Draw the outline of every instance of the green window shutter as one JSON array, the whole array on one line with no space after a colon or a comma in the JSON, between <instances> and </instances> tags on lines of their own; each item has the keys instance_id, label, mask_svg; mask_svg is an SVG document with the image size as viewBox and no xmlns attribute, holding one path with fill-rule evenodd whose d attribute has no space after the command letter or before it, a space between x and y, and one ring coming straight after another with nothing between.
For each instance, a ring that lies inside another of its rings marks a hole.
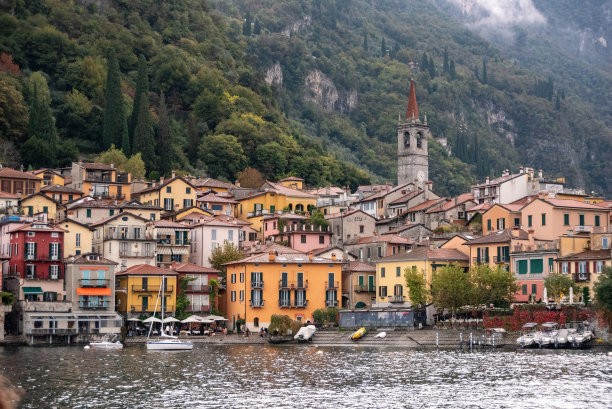
<instances>
[{"instance_id":1,"label":"green window shutter","mask_svg":"<svg viewBox=\"0 0 612 409\"><path fill-rule=\"evenodd\" d=\"M401 267L396 267L396 277L400 277L401 275Z\"/></svg>"},{"instance_id":2,"label":"green window shutter","mask_svg":"<svg viewBox=\"0 0 612 409\"><path fill-rule=\"evenodd\" d=\"M487 222L487 230L491 230L491 219L488 219Z\"/></svg>"},{"instance_id":3,"label":"green window shutter","mask_svg":"<svg viewBox=\"0 0 612 409\"><path fill-rule=\"evenodd\" d=\"M548 258L549 273L550 272L554 271L553 270L554 263L554 259L552 258Z\"/></svg>"},{"instance_id":4,"label":"green window shutter","mask_svg":"<svg viewBox=\"0 0 612 409\"><path fill-rule=\"evenodd\" d=\"M526 274L527 272L527 260L519 260L518 262L519 270L519 274Z\"/></svg>"},{"instance_id":5,"label":"green window shutter","mask_svg":"<svg viewBox=\"0 0 612 409\"><path fill-rule=\"evenodd\" d=\"M580 216L579 214L579 225L581 226L585 225L585 217L582 213Z\"/></svg>"},{"instance_id":6,"label":"green window shutter","mask_svg":"<svg viewBox=\"0 0 612 409\"><path fill-rule=\"evenodd\" d=\"M368 287L369 291L374 291L374 276L370 275L369 277L368 275Z\"/></svg>"},{"instance_id":7,"label":"green window shutter","mask_svg":"<svg viewBox=\"0 0 612 409\"><path fill-rule=\"evenodd\" d=\"M489 249L487 246L485 249L485 260L484 260L487 264L489 261Z\"/></svg>"},{"instance_id":8,"label":"green window shutter","mask_svg":"<svg viewBox=\"0 0 612 409\"><path fill-rule=\"evenodd\" d=\"M109 211L109 215L112 216L114 215L114 209L110 209Z\"/></svg>"},{"instance_id":9,"label":"green window shutter","mask_svg":"<svg viewBox=\"0 0 612 409\"><path fill-rule=\"evenodd\" d=\"M536 294L537 292L537 284L532 284L531 294L532 292L532 294Z\"/></svg>"},{"instance_id":10,"label":"green window shutter","mask_svg":"<svg viewBox=\"0 0 612 409\"><path fill-rule=\"evenodd\" d=\"M86 217L89 218L91 217L91 209L87 209L86 213Z\"/></svg>"},{"instance_id":11,"label":"green window shutter","mask_svg":"<svg viewBox=\"0 0 612 409\"><path fill-rule=\"evenodd\" d=\"M519 227L520 225L520 219L518 218L514 218L514 226Z\"/></svg>"},{"instance_id":12,"label":"green window shutter","mask_svg":"<svg viewBox=\"0 0 612 409\"><path fill-rule=\"evenodd\" d=\"M363 276L359 276L358 279L358 284L359 286L363 286L364 284L364 278Z\"/></svg>"},{"instance_id":13,"label":"green window shutter","mask_svg":"<svg viewBox=\"0 0 612 409\"><path fill-rule=\"evenodd\" d=\"M523 295L527 295L527 284L523 284L522 287L522 293Z\"/></svg>"},{"instance_id":14,"label":"green window shutter","mask_svg":"<svg viewBox=\"0 0 612 409\"><path fill-rule=\"evenodd\" d=\"M533 223L532 222L532 215L528 215L528 227L532 227Z\"/></svg>"},{"instance_id":15,"label":"green window shutter","mask_svg":"<svg viewBox=\"0 0 612 409\"><path fill-rule=\"evenodd\" d=\"M44 213L48 213L48 207L47 206L43 206L43 211Z\"/></svg>"},{"instance_id":16,"label":"green window shutter","mask_svg":"<svg viewBox=\"0 0 612 409\"><path fill-rule=\"evenodd\" d=\"M599 215L595 215L595 226L598 227L600 226L600 217Z\"/></svg>"},{"instance_id":17,"label":"green window shutter","mask_svg":"<svg viewBox=\"0 0 612 409\"><path fill-rule=\"evenodd\" d=\"M384 278L385 276L385 267L382 267L381 270L381 277Z\"/></svg>"},{"instance_id":18,"label":"green window shutter","mask_svg":"<svg viewBox=\"0 0 612 409\"><path fill-rule=\"evenodd\" d=\"M530 273L533 274L539 274L543 273L543 259L533 259L531 260L530 261Z\"/></svg>"},{"instance_id":19,"label":"green window shutter","mask_svg":"<svg viewBox=\"0 0 612 409\"><path fill-rule=\"evenodd\" d=\"M564 225L569 225L569 214L564 214Z\"/></svg>"},{"instance_id":20,"label":"green window shutter","mask_svg":"<svg viewBox=\"0 0 612 409\"><path fill-rule=\"evenodd\" d=\"M498 245L496 249L497 253L497 262L501 262L501 247L499 246Z\"/></svg>"},{"instance_id":21,"label":"green window shutter","mask_svg":"<svg viewBox=\"0 0 612 409\"><path fill-rule=\"evenodd\" d=\"M273 214L275 213L275 207L276 206L272 205L270 207L270 213Z\"/></svg>"},{"instance_id":22,"label":"green window shutter","mask_svg":"<svg viewBox=\"0 0 612 409\"><path fill-rule=\"evenodd\" d=\"M542 220L542 226L545 226L546 224L546 215L544 212L541 216Z\"/></svg>"}]
</instances>

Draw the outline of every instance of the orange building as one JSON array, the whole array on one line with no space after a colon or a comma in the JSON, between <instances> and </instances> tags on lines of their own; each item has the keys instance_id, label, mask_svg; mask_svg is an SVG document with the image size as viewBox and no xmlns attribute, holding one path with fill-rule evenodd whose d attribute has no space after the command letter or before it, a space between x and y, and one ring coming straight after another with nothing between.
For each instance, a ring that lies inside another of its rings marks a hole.
<instances>
[{"instance_id":1,"label":"orange building","mask_svg":"<svg viewBox=\"0 0 612 409\"><path fill-rule=\"evenodd\" d=\"M312 314L316 309L339 306L340 294L342 286L342 262L333 256L331 260L292 250L283 253L273 252L256 254L247 258L227 264L226 289L226 316L231 322L234 329L237 319L245 319L247 327L251 330L269 326L273 314L287 315L296 320L303 321L312 320Z\"/></svg>"},{"instance_id":2,"label":"orange building","mask_svg":"<svg viewBox=\"0 0 612 409\"><path fill-rule=\"evenodd\" d=\"M62 185L56 184L41 188L40 192L53 199L59 203L62 204L76 200L81 198L85 195L81 191Z\"/></svg>"},{"instance_id":3,"label":"orange building","mask_svg":"<svg viewBox=\"0 0 612 409\"><path fill-rule=\"evenodd\" d=\"M520 209L524 206L516 204L495 204L482 214L482 235L485 236L494 231L504 230L513 226L520 227L521 225L521 214Z\"/></svg>"},{"instance_id":4,"label":"orange building","mask_svg":"<svg viewBox=\"0 0 612 409\"><path fill-rule=\"evenodd\" d=\"M31 174L22 172L9 168L0 168L0 191L13 194L21 198L39 192L41 187L42 179L39 178Z\"/></svg>"},{"instance_id":5,"label":"orange building","mask_svg":"<svg viewBox=\"0 0 612 409\"><path fill-rule=\"evenodd\" d=\"M81 161L72 163L71 174L71 182L68 186L80 191L85 195L89 195L106 201L115 200L122 201L131 199L131 176L129 173L123 174L118 173L116 168L112 164L108 165L103 163L85 163Z\"/></svg>"}]
</instances>

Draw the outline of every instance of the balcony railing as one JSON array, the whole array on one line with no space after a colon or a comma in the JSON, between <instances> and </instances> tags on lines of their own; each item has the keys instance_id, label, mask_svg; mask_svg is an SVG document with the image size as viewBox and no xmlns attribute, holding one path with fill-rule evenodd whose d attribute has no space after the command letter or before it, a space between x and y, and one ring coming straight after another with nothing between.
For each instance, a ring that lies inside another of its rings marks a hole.
<instances>
[{"instance_id":1,"label":"balcony railing","mask_svg":"<svg viewBox=\"0 0 612 409\"><path fill-rule=\"evenodd\" d=\"M290 300L279 300L279 307L282 308L290 308L291 306Z\"/></svg>"},{"instance_id":2,"label":"balcony railing","mask_svg":"<svg viewBox=\"0 0 612 409\"><path fill-rule=\"evenodd\" d=\"M192 243L188 240L182 240L164 239L157 239L157 244L159 245L172 246L188 246Z\"/></svg>"},{"instance_id":3,"label":"balcony railing","mask_svg":"<svg viewBox=\"0 0 612 409\"><path fill-rule=\"evenodd\" d=\"M111 303L107 301L105 302L99 302L99 303L95 305L87 303L79 303L79 308L84 309L89 309L93 310L94 309L104 309L109 308L110 304Z\"/></svg>"},{"instance_id":4,"label":"balcony railing","mask_svg":"<svg viewBox=\"0 0 612 409\"><path fill-rule=\"evenodd\" d=\"M374 286L364 285L358 285L354 287L354 291L357 292L375 292L375 288Z\"/></svg>"},{"instance_id":5,"label":"balcony railing","mask_svg":"<svg viewBox=\"0 0 612 409\"><path fill-rule=\"evenodd\" d=\"M297 308L306 308L308 303L308 300L304 300L302 301L296 301L294 307Z\"/></svg>"},{"instance_id":6,"label":"balcony railing","mask_svg":"<svg viewBox=\"0 0 612 409\"><path fill-rule=\"evenodd\" d=\"M261 301L254 303L251 299L250 303L250 307L253 308L263 308L264 304L264 300L259 300Z\"/></svg>"},{"instance_id":7,"label":"balcony railing","mask_svg":"<svg viewBox=\"0 0 612 409\"><path fill-rule=\"evenodd\" d=\"M326 281L326 289L335 289L339 288L339 282L337 281L334 282Z\"/></svg>"},{"instance_id":8,"label":"balcony railing","mask_svg":"<svg viewBox=\"0 0 612 409\"><path fill-rule=\"evenodd\" d=\"M125 252L121 250L119 256L122 258L140 258L153 257L153 252L139 251L129 251Z\"/></svg>"},{"instance_id":9,"label":"balcony railing","mask_svg":"<svg viewBox=\"0 0 612 409\"><path fill-rule=\"evenodd\" d=\"M155 310L155 305L150 305L148 306L131 306L131 312L137 313L156 312L154 311L160 312L161 310L160 306L158 304L157 310ZM165 305L164 312L173 312L174 310L174 306L172 305Z\"/></svg>"},{"instance_id":10,"label":"balcony railing","mask_svg":"<svg viewBox=\"0 0 612 409\"><path fill-rule=\"evenodd\" d=\"M34 255L26 254L24 258L24 260L29 261L59 261L61 256L57 255L47 255L49 254L41 255Z\"/></svg>"},{"instance_id":11,"label":"balcony railing","mask_svg":"<svg viewBox=\"0 0 612 409\"><path fill-rule=\"evenodd\" d=\"M78 330L77 328L25 328L25 334L28 335L76 335Z\"/></svg>"},{"instance_id":12,"label":"balcony railing","mask_svg":"<svg viewBox=\"0 0 612 409\"><path fill-rule=\"evenodd\" d=\"M338 306L338 300L326 300L325 302L325 306L328 307L333 307Z\"/></svg>"},{"instance_id":13,"label":"balcony railing","mask_svg":"<svg viewBox=\"0 0 612 409\"><path fill-rule=\"evenodd\" d=\"M109 279L79 279L81 287L108 287L108 285L110 281Z\"/></svg>"},{"instance_id":14,"label":"balcony railing","mask_svg":"<svg viewBox=\"0 0 612 409\"><path fill-rule=\"evenodd\" d=\"M505 263L509 263L510 261L510 257L508 256L504 256L500 257L494 256L494 263L498 264Z\"/></svg>"},{"instance_id":15,"label":"balcony railing","mask_svg":"<svg viewBox=\"0 0 612 409\"><path fill-rule=\"evenodd\" d=\"M279 280L279 289L304 289L308 288L308 280L298 281L287 281Z\"/></svg>"},{"instance_id":16,"label":"balcony railing","mask_svg":"<svg viewBox=\"0 0 612 409\"><path fill-rule=\"evenodd\" d=\"M399 296L393 295L395 296L389 296L389 302L394 303L403 303L405 300L405 296Z\"/></svg>"},{"instance_id":17,"label":"balcony railing","mask_svg":"<svg viewBox=\"0 0 612 409\"><path fill-rule=\"evenodd\" d=\"M574 227L574 231L576 232L591 233L593 230L593 226L589 225L577 225Z\"/></svg>"},{"instance_id":18,"label":"balcony railing","mask_svg":"<svg viewBox=\"0 0 612 409\"><path fill-rule=\"evenodd\" d=\"M587 272L582 273L578 272L579 273L574 273L574 281L590 281L590 273L585 273Z\"/></svg>"},{"instance_id":19,"label":"balcony railing","mask_svg":"<svg viewBox=\"0 0 612 409\"><path fill-rule=\"evenodd\" d=\"M489 263L489 258L487 258L473 257L473 263L478 264L485 263Z\"/></svg>"},{"instance_id":20,"label":"balcony railing","mask_svg":"<svg viewBox=\"0 0 612 409\"><path fill-rule=\"evenodd\" d=\"M254 289L260 288L264 288L264 281L251 281L251 288Z\"/></svg>"},{"instance_id":21,"label":"balcony railing","mask_svg":"<svg viewBox=\"0 0 612 409\"><path fill-rule=\"evenodd\" d=\"M132 292L158 292L159 290L159 286L146 286L132 285ZM169 292L173 292L174 289L172 285L169 285L165 287L164 292L168 293Z\"/></svg>"},{"instance_id":22,"label":"balcony railing","mask_svg":"<svg viewBox=\"0 0 612 409\"><path fill-rule=\"evenodd\" d=\"M186 311L191 312L206 312L210 311L210 306L206 305L188 305L186 309Z\"/></svg>"},{"instance_id":23,"label":"balcony railing","mask_svg":"<svg viewBox=\"0 0 612 409\"><path fill-rule=\"evenodd\" d=\"M205 293L209 293L210 291L210 286L208 285L187 285L185 291L186 292Z\"/></svg>"},{"instance_id":24,"label":"balcony railing","mask_svg":"<svg viewBox=\"0 0 612 409\"><path fill-rule=\"evenodd\" d=\"M125 232L117 231L110 231L106 230L104 234L104 240L135 240L150 241L155 240L151 234L145 234L144 232L136 233L136 234L132 231Z\"/></svg>"}]
</instances>

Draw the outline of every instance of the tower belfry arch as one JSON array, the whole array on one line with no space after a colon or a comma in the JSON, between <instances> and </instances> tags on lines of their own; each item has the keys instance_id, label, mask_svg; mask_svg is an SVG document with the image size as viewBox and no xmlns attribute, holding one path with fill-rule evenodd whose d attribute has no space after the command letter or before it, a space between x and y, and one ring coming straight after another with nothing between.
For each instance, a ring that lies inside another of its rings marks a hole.
<instances>
[{"instance_id":1,"label":"tower belfry arch","mask_svg":"<svg viewBox=\"0 0 612 409\"><path fill-rule=\"evenodd\" d=\"M429 180L428 167L428 138L431 134L430 130L427 124L426 115L422 123L419 117L418 106L416 99L415 83L412 79L411 82L408 105L406 112L405 118L398 118L398 185L404 184L410 182L417 182L422 183Z\"/></svg>"}]
</instances>

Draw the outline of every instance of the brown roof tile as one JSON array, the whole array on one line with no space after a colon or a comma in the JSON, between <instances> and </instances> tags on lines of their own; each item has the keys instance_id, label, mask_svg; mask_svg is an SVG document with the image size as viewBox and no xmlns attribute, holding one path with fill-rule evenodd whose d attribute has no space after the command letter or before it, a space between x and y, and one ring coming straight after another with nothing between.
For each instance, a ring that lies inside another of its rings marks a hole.
<instances>
[{"instance_id":1,"label":"brown roof tile","mask_svg":"<svg viewBox=\"0 0 612 409\"><path fill-rule=\"evenodd\" d=\"M139 264L131 267L122 272L116 273L116 276L129 275L153 275L157 276L161 275L174 276L178 275L178 273L169 269L165 269L150 265L144 264Z\"/></svg>"}]
</instances>

